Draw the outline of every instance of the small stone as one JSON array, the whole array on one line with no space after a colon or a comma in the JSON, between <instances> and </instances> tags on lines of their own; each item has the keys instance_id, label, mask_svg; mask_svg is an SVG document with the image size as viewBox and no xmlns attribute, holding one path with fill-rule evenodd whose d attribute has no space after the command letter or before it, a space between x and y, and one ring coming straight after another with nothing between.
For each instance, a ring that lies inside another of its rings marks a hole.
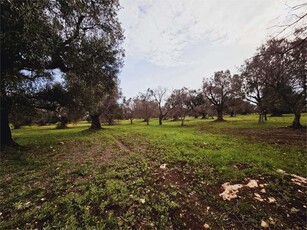
<instances>
[{"instance_id":1,"label":"small stone","mask_svg":"<svg viewBox=\"0 0 307 230\"><path fill-rule=\"evenodd\" d=\"M264 201L258 193L254 193L255 197L254 198L259 201L262 202Z\"/></svg>"},{"instance_id":2,"label":"small stone","mask_svg":"<svg viewBox=\"0 0 307 230\"><path fill-rule=\"evenodd\" d=\"M145 202L145 197L144 199L140 199L140 201L143 205Z\"/></svg>"},{"instance_id":3,"label":"small stone","mask_svg":"<svg viewBox=\"0 0 307 230\"><path fill-rule=\"evenodd\" d=\"M66 143L62 142L58 142L59 145L64 145Z\"/></svg>"},{"instance_id":4,"label":"small stone","mask_svg":"<svg viewBox=\"0 0 307 230\"><path fill-rule=\"evenodd\" d=\"M291 213L296 213L300 211L294 207L291 208Z\"/></svg>"},{"instance_id":5,"label":"small stone","mask_svg":"<svg viewBox=\"0 0 307 230\"><path fill-rule=\"evenodd\" d=\"M261 221L261 227L265 228L269 228L269 224L262 220Z\"/></svg>"},{"instance_id":6,"label":"small stone","mask_svg":"<svg viewBox=\"0 0 307 230\"><path fill-rule=\"evenodd\" d=\"M2 214L4 213L0 212L0 216L2 216Z\"/></svg>"},{"instance_id":7,"label":"small stone","mask_svg":"<svg viewBox=\"0 0 307 230\"><path fill-rule=\"evenodd\" d=\"M197 192L193 191L189 193L189 196L192 196L196 194L196 193Z\"/></svg>"},{"instance_id":8,"label":"small stone","mask_svg":"<svg viewBox=\"0 0 307 230\"><path fill-rule=\"evenodd\" d=\"M255 197L261 198L261 197L258 193L254 193Z\"/></svg>"},{"instance_id":9,"label":"small stone","mask_svg":"<svg viewBox=\"0 0 307 230\"><path fill-rule=\"evenodd\" d=\"M161 166L160 164L160 169L166 169L166 165L168 164L162 164Z\"/></svg>"},{"instance_id":10,"label":"small stone","mask_svg":"<svg viewBox=\"0 0 307 230\"><path fill-rule=\"evenodd\" d=\"M250 188L253 188L258 187L258 184L256 180L250 180L246 186Z\"/></svg>"},{"instance_id":11,"label":"small stone","mask_svg":"<svg viewBox=\"0 0 307 230\"><path fill-rule=\"evenodd\" d=\"M42 201L43 201L47 200L44 198L39 199Z\"/></svg>"},{"instance_id":12,"label":"small stone","mask_svg":"<svg viewBox=\"0 0 307 230\"><path fill-rule=\"evenodd\" d=\"M25 204L25 206L29 206L31 202L29 201L28 200Z\"/></svg>"},{"instance_id":13,"label":"small stone","mask_svg":"<svg viewBox=\"0 0 307 230\"><path fill-rule=\"evenodd\" d=\"M211 228L210 227L207 223L205 225L204 223L204 228L207 229Z\"/></svg>"},{"instance_id":14,"label":"small stone","mask_svg":"<svg viewBox=\"0 0 307 230\"><path fill-rule=\"evenodd\" d=\"M275 225L276 224L274 219L271 217L269 217L269 223L273 225Z\"/></svg>"},{"instance_id":15,"label":"small stone","mask_svg":"<svg viewBox=\"0 0 307 230\"><path fill-rule=\"evenodd\" d=\"M273 203L276 202L276 199L272 197L268 197L268 199L269 203Z\"/></svg>"},{"instance_id":16,"label":"small stone","mask_svg":"<svg viewBox=\"0 0 307 230\"><path fill-rule=\"evenodd\" d=\"M287 173L283 170L281 169L280 169L278 169L277 172L283 174Z\"/></svg>"},{"instance_id":17,"label":"small stone","mask_svg":"<svg viewBox=\"0 0 307 230\"><path fill-rule=\"evenodd\" d=\"M259 191L262 193L266 193L266 190L264 188Z\"/></svg>"}]
</instances>

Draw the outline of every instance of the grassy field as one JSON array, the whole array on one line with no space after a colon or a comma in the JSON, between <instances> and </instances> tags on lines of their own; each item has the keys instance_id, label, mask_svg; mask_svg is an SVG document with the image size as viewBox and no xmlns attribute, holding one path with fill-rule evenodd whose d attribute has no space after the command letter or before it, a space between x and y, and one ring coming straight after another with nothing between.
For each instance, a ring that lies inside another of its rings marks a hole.
<instances>
[{"instance_id":1,"label":"grassy field","mask_svg":"<svg viewBox=\"0 0 307 230\"><path fill-rule=\"evenodd\" d=\"M139 120L135 120L133 126L127 121L121 121L119 125L106 127L98 131L88 131L89 124L85 122L74 125L69 125L68 129L56 130L55 126L27 127L13 131L14 140L25 148L18 150L6 150L0 154L0 229L32 229L36 228L55 229L63 228L72 229L242 229L252 229L266 227L273 229L306 229L306 179L295 176L307 177L306 130L295 130L285 127L292 123L293 115L270 118L265 124L258 124L256 115L232 117L226 117L227 122L218 123L211 120L189 119L182 128L179 122L165 121L160 127L157 120L151 119L149 127ZM224 191L225 182L241 185L236 198L226 201L219 195ZM252 180L257 180L257 186L251 187L245 186ZM307 117L305 113L302 117L302 123L307 126Z\"/></svg>"}]
</instances>

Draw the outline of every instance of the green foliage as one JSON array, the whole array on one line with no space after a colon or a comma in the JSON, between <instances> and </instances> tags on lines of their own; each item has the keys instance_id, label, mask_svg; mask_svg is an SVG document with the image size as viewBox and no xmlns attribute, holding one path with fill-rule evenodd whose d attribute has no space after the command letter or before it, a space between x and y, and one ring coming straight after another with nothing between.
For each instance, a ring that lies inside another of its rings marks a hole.
<instances>
[{"instance_id":1,"label":"green foliage","mask_svg":"<svg viewBox=\"0 0 307 230\"><path fill-rule=\"evenodd\" d=\"M96 113L97 103L102 96L117 91L117 75L122 65L123 51L121 44L124 38L120 24L117 17L117 12L119 8L118 0L106 1L102 0L92 1L81 1L75 0L63 1L59 0L53 1L33 1L3 0L1 4L1 80L0 84L1 106L1 146L8 146L13 144L8 119L12 108L15 113L19 112L17 99L23 98L29 107L48 107L58 112L60 117L63 117L63 107L73 107L75 113L92 112ZM62 77L64 87L58 84L43 90L44 86L49 83L54 83L53 72L56 68ZM60 119L63 127L67 120Z\"/></svg>"}]
</instances>

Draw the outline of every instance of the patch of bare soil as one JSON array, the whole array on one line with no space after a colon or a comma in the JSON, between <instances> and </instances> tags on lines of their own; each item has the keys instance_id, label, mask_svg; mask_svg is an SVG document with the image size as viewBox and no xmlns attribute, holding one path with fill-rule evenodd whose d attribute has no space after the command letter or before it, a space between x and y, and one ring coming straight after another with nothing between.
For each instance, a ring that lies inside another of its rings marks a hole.
<instances>
[{"instance_id":1,"label":"patch of bare soil","mask_svg":"<svg viewBox=\"0 0 307 230\"><path fill-rule=\"evenodd\" d=\"M170 185L179 190L175 200L180 206L172 211L171 215L174 229L180 229L184 226L188 229L252 229L257 228L282 229L293 228L304 229L306 221L306 214L307 208L305 203L306 197L306 179L293 174L289 174L280 170L279 172L286 176L283 179L270 176L263 176L255 178L247 178L243 181L235 183L220 182L219 186L193 181L193 176L187 172L182 172L166 164L163 164L155 168L156 176L155 184L159 190L164 185ZM251 167L247 164L241 164L238 168Z\"/></svg>"},{"instance_id":2,"label":"patch of bare soil","mask_svg":"<svg viewBox=\"0 0 307 230\"><path fill-rule=\"evenodd\" d=\"M305 129L294 129L286 127L281 128L259 129L252 129L248 128L242 129L223 129L223 131L225 131L230 134L235 135L243 136L249 140L257 142L263 142L271 144L291 145L295 145L307 147L307 130Z\"/></svg>"},{"instance_id":3,"label":"patch of bare soil","mask_svg":"<svg viewBox=\"0 0 307 230\"><path fill-rule=\"evenodd\" d=\"M110 147L106 147L97 143L93 144L93 143L84 142L80 141L70 141L68 142L62 142L64 143L60 145L65 149L65 151L59 154L55 154L54 158L61 162L65 161L72 162L76 164L81 163L85 161L90 159L94 162L98 164L100 164L107 163L113 155L112 150ZM52 147L55 151L56 153L57 149L57 148L61 148L60 146L58 147Z\"/></svg>"},{"instance_id":4,"label":"patch of bare soil","mask_svg":"<svg viewBox=\"0 0 307 230\"><path fill-rule=\"evenodd\" d=\"M157 179L156 183L161 184L171 184L177 186L185 186L187 183L188 178L187 178L179 172L176 170L162 169L160 168L159 172L157 174Z\"/></svg>"},{"instance_id":5,"label":"patch of bare soil","mask_svg":"<svg viewBox=\"0 0 307 230\"><path fill-rule=\"evenodd\" d=\"M174 229L223 229L220 219L222 215L224 219L222 223L226 223L225 216L223 216L223 211L215 202L211 200L213 196L219 192L218 188L215 186L209 186L205 184L199 184L198 180L195 179L192 173L192 168L186 165L186 162L180 162L181 168L185 167L185 171L181 171L176 168L173 168L172 165L164 164L154 168L155 182L156 189L162 189L165 185L171 187L173 191L177 191L177 194L175 200L179 205L179 207L173 210L170 214ZM235 222L228 220L226 225L231 229L238 229L241 225ZM200 185L202 192L198 190Z\"/></svg>"}]
</instances>

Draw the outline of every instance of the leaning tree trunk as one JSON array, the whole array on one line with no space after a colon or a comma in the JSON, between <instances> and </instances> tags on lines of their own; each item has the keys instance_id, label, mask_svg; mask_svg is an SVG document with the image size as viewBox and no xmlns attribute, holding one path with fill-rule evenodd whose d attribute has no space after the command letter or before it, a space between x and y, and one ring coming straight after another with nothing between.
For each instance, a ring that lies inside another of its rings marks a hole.
<instances>
[{"instance_id":1,"label":"leaning tree trunk","mask_svg":"<svg viewBox=\"0 0 307 230\"><path fill-rule=\"evenodd\" d=\"M99 115L90 115L91 120L91 124L90 129L101 129L101 123L100 125Z\"/></svg>"},{"instance_id":2,"label":"leaning tree trunk","mask_svg":"<svg viewBox=\"0 0 307 230\"><path fill-rule=\"evenodd\" d=\"M295 113L295 116L291 127L294 128L302 128L303 127L300 122L300 120L301 114L299 113Z\"/></svg>"},{"instance_id":3,"label":"leaning tree trunk","mask_svg":"<svg viewBox=\"0 0 307 230\"><path fill-rule=\"evenodd\" d=\"M1 147L14 145L15 143L12 138L11 131L9 124L9 110L10 106L8 102L4 101L1 101L1 116L0 120L1 138Z\"/></svg>"}]
</instances>

